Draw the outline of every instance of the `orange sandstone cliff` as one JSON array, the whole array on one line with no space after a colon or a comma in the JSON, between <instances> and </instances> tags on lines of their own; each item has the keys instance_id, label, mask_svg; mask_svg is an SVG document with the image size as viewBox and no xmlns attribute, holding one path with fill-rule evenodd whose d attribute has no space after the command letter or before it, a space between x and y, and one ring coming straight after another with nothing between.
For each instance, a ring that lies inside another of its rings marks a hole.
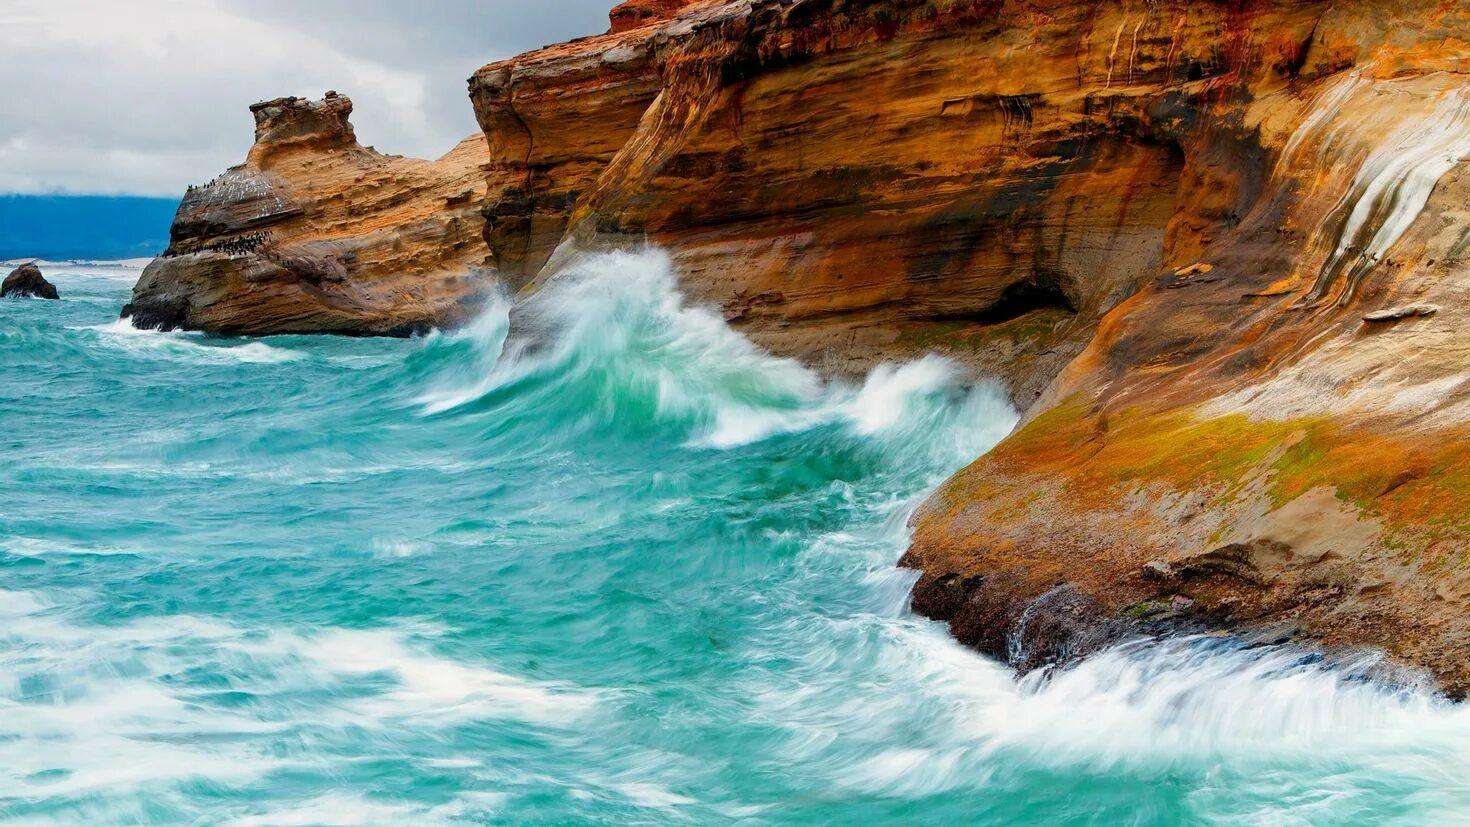
<instances>
[{"instance_id":1,"label":"orange sandstone cliff","mask_svg":"<svg viewBox=\"0 0 1470 827\"><path fill-rule=\"evenodd\" d=\"M721 306L733 324L770 349L804 358L834 373L857 373L877 362L939 348L1005 378L1027 403L1085 343L1100 317L1162 266L1163 243L1183 163L1178 147L1148 133L1156 127L1136 100L1092 101L1093 85L1078 86L1077 37L1100 14L1089 4L1059 5L1054 15L1000 4L700 2L665 23L542 50L481 69L471 81L471 96L502 167L523 172L489 208L487 239L500 268L516 285L559 270L567 254L648 239L671 250L692 297Z\"/></svg>"},{"instance_id":2,"label":"orange sandstone cliff","mask_svg":"<svg viewBox=\"0 0 1470 827\"><path fill-rule=\"evenodd\" d=\"M1033 0L632 0L612 12L613 31L484 66L470 80L470 98L483 132L435 163L381 156L355 143L344 97L260 105L256 146L246 163L185 198L169 252L143 274L130 309L137 323L236 332L394 333L457 322L495 282L530 295L582 254L649 241L670 250L687 291L766 347L840 374L935 349L1006 382L1027 417L1008 441L945 484L914 517L915 541L904 563L921 571L913 606L950 624L958 638L1025 669L1060 662L1137 631L1264 626L1327 643L1376 645L1433 670L1452 692L1470 688L1470 571L1463 563L1470 474L1463 345L1457 329L1470 243L1470 11L1446 0Z\"/></svg>"}]
</instances>

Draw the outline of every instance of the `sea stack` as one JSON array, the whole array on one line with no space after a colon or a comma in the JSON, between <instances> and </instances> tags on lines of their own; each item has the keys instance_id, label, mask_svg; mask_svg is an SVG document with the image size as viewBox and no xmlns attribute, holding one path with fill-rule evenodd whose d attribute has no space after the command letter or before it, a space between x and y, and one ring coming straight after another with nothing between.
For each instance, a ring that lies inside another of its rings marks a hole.
<instances>
[{"instance_id":1,"label":"sea stack","mask_svg":"<svg viewBox=\"0 0 1470 827\"><path fill-rule=\"evenodd\" d=\"M27 263L12 271L0 286L0 298L37 298L53 300L60 299L56 287L46 280L38 266L33 263Z\"/></svg>"},{"instance_id":2,"label":"sea stack","mask_svg":"<svg viewBox=\"0 0 1470 827\"><path fill-rule=\"evenodd\" d=\"M326 333L365 335L406 335L432 327L454 325L473 315L491 282L480 274L488 253L483 241L480 211L485 191L485 137L474 134L435 162L385 155L359 144L349 119L353 104L347 96L328 91L321 100L284 97L252 105L256 140L245 162L186 192L173 223L169 248L146 268L121 314L139 328L206 330L223 334Z\"/></svg>"}]
</instances>

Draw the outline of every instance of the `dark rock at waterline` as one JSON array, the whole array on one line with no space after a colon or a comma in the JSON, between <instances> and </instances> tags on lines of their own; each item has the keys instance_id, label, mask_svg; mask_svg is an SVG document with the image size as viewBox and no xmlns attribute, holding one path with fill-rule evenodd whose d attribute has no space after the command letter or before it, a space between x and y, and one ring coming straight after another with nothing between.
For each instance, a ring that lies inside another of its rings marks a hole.
<instances>
[{"instance_id":1,"label":"dark rock at waterline","mask_svg":"<svg viewBox=\"0 0 1470 827\"><path fill-rule=\"evenodd\" d=\"M935 575L926 571L912 591L912 607L918 614L948 622L953 635L962 643L998 659L1024 673L1041 667L1062 665L1098 651L1120 640L1129 625L1110 616L1091 598L1070 584L1060 585L1030 600L1015 600L1018 583L1004 571L987 576Z\"/></svg>"},{"instance_id":2,"label":"dark rock at waterline","mask_svg":"<svg viewBox=\"0 0 1470 827\"><path fill-rule=\"evenodd\" d=\"M40 270L34 263L28 263L12 271L0 285L0 298L26 298L30 297L53 300L59 299L59 294L55 286L45 279Z\"/></svg>"},{"instance_id":3,"label":"dark rock at waterline","mask_svg":"<svg viewBox=\"0 0 1470 827\"><path fill-rule=\"evenodd\" d=\"M158 330L169 331L184 327L190 307L187 298L159 298L132 302L123 306L119 318L129 319L133 327L145 330Z\"/></svg>"},{"instance_id":4,"label":"dark rock at waterline","mask_svg":"<svg viewBox=\"0 0 1470 827\"><path fill-rule=\"evenodd\" d=\"M1022 571L1009 569L980 574L945 573L922 569L923 559L912 548L899 565L922 570L911 594L911 608L918 614L947 623L956 640L1000 661L1022 673L1050 667L1064 667L1132 637L1166 638L1242 629L1229 599L1204 603L1173 588L1192 574L1156 560L1143 568L1143 579L1158 586L1154 596L1121 609L1107 607L1074 583L1060 582L1038 593L1028 587ZM1245 645L1281 644L1296 638L1296 629L1264 631L1264 627L1250 627L1239 639Z\"/></svg>"}]
</instances>

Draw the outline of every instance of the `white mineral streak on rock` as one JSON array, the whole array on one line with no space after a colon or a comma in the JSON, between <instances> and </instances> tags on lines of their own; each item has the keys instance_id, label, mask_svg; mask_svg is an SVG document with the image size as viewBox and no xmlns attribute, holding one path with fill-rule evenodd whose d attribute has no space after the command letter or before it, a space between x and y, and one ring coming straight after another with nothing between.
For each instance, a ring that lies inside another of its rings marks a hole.
<instances>
[{"instance_id":1,"label":"white mineral streak on rock","mask_svg":"<svg viewBox=\"0 0 1470 827\"><path fill-rule=\"evenodd\" d=\"M1314 360L1303 367L1219 397L1206 405L1202 412L1205 417L1225 416L1242 413L1254 419L1283 421L1305 417L1339 415L1349 411L1362 415L1422 415L1434 410L1445 420L1463 419L1462 414L1445 409L1461 397L1470 380L1470 374L1455 374L1429 379L1414 376L1413 365L1396 368L1380 366L1370 382L1325 369L1324 360ZM1332 347L1330 351L1341 354L1341 348Z\"/></svg>"},{"instance_id":2,"label":"white mineral streak on rock","mask_svg":"<svg viewBox=\"0 0 1470 827\"><path fill-rule=\"evenodd\" d=\"M1438 305L1419 303L1403 306L1398 306L1368 313L1362 317L1364 322L1371 323L1379 323L1397 321L1409 318L1433 316L1438 313L1440 309Z\"/></svg>"},{"instance_id":3,"label":"white mineral streak on rock","mask_svg":"<svg viewBox=\"0 0 1470 827\"><path fill-rule=\"evenodd\" d=\"M281 194L279 182L264 173L248 169L232 169L218 176L207 184L191 191L187 197L189 206L196 210L220 208L245 202L256 201L257 207L250 220L257 220L289 210L293 207Z\"/></svg>"},{"instance_id":4,"label":"white mineral streak on rock","mask_svg":"<svg viewBox=\"0 0 1470 827\"><path fill-rule=\"evenodd\" d=\"M1314 141L1318 155L1324 155L1334 147L1342 129L1341 123L1323 134L1324 128L1330 123L1365 82L1359 71L1355 70L1326 82L1307 114L1285 145L1276 171L1278 177L1292 170L1313 168L1316 163L1315 157L1302 160L1300 156L1303 148Z\"/></svg>"},{"instance_id":5,"label":"white mineral streak on rock","mask_svg":"<svg viewBox=\"0 0 1470 827\"><path fill-rule=\"evenodd\" d=\"M1312 288L1297 307L1351 303L1360 283L1396 246L1427 207L1435 187L1448 172L1470 156L1470 86L1442 73L1379 82L1350 73L1325 84L1283 151L1276 175L1300 180L1309 188L1298 192L1302 198L1337 198L1314 234L1318 249L1306 260L1320 263ZM1201 411L1206 417L1243 413L1253 418L1276 420L1328 415L1415 417L1432 413L1442 422L1470 420L1470 375L1455 354L1462 346L1453 318L1455 303L1420 292L1368 306L1339 326L1327 326L1297 347L1303 357L1283 363L1274 375L1215 398Z\"/></svg>"},{"instance_id":6,"label":"white mineral streak on rock","mask_svg":"<svg viewBox=\"0 0 1470 827\"><path fill-rule=\"evenodd\" d=\"M1470 154L1470 95L1464 85L1451 85L1426 94L1418 91L1425 78L1378 82L1365 86L1352 76L1324 91L1312 114L1288 143L1283 162L1301 168L1293 159L1316 134L1328 130L1317 143L1315 167L1327 170L1343 164L1354 150L1363 151L1362 141L1371 141L1348 189L1330 213L1319 236L1333 239L1333 247L1304 302L1318 303L1341 284L1336 304L1350 303L1362 278L1383 260L1419 216L1440 179ZM1383 124L1395 124L1378 138L1375 130ZM1358 140L1337 140L1350 134Z\"/></svg>"}]
</instances>

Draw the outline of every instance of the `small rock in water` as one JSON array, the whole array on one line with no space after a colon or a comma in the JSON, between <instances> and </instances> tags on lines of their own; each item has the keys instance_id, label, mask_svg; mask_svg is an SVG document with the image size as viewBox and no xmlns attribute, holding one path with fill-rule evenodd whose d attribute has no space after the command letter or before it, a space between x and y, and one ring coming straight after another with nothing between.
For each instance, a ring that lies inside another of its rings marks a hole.
<instances>
[{"instance_id":1,"label":"small rock in water","mask_svg":"<svg viewBox=\"0 0 1470 827\"><path fill-rule=\"evenodd\" d=\"M1376 323L1395 321L1412 317L1425 317L1435 315L1440 309L1437 305L1429 304L1413 304L1372 312L1363 316L1363 322Z\"/></svg>"},{"instance_id":2,"label":"small rock in water","mask_svg":"<svg viewBox=\"0 0 1470 827\"><path fill-rule=\"evenodd\" d=\"M23 298L28 297L55 300L59 299L58 289L44 278L39 268L33 262L21 266L10 273L0 285L0 298L7 297Z\"/></svg>"}]
</instances>

